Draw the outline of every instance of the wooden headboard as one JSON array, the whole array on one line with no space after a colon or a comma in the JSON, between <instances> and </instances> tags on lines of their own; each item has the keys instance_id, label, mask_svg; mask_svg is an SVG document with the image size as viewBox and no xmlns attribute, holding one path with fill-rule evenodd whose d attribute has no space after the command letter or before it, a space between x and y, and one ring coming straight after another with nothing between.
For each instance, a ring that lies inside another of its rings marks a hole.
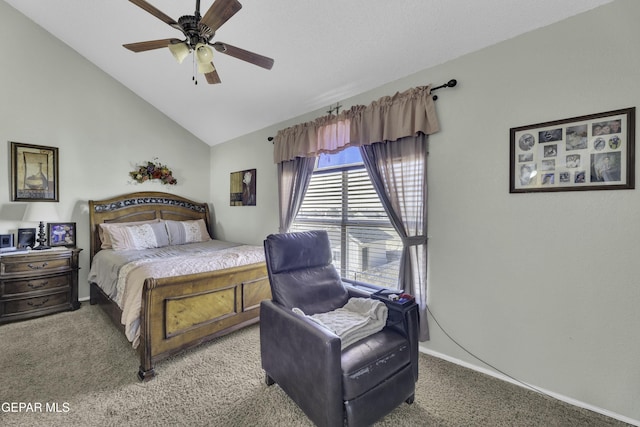
<instances>
[{"instance_id":1,"label":"wooden headboard","mask_svg":"<svg viewBox=\"0 0 640 427\"><path fill-rule=\"evenodd\" d=\"M204 219L207 229L211 235L209 204L193 201L173 194L161 192L136 192L121 195L116 197L104 200L89 200L90 218L90 258L91 262L96 253L100 251L101 247L98 224L140 221L156 219L181 220Z\"/></svg>"}]
</instances>

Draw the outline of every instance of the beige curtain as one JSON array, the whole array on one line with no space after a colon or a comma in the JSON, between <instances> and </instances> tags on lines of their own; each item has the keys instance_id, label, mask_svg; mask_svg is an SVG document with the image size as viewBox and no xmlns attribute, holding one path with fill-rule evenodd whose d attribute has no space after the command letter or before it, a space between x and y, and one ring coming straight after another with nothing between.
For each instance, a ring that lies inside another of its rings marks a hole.
<instances>
[{"instance_id":1,"label":"beige curtain","mask_svg":"<svg viewBox=\"0 0 640 427\"><path fill-rule=\"evenodd\" d=\"M292 160L297 157L316 157L322 153L334 153L350 146L368 145L375 142L394 141L407 136L413 136L423 133L427 135L437 132L439 128L434 102L430 93L431 85L412 88L411 89L378 99L367 106L358 105L335 116L325 116L309 122L293 126L279 131L274 139L274 163Z\"/></svg>"},{"instance_id":2,"label":"beige curtain","mask_svg":"<svg viewBox=\"0 0 640 427\"><path fill-rule=\"evenodd\" d=\"M351 116L351 132L350 137L353 145L369 145L376 142L395 141L408 136L416 136L420 133L428 135L439 132L439 126L435 109L435 104L430 93L431 85L409 89L404 92L381 98L366 107L359 106L351 109L356 112Z\"/></svg>"}]
</instances>

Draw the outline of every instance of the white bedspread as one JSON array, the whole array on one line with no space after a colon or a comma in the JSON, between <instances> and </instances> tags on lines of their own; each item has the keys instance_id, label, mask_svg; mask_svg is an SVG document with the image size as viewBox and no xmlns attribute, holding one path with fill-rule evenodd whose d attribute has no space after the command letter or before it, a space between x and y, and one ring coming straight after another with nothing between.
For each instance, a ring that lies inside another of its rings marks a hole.
<instances>
[{"instance_id":1,"label":"white bedspread","mask_svg":"<svg viewBox=\"0 0 640 427\"><path fill-rule=\"evenodd\" d=\"M139 343L139 331L143 284L146 278L161 278L213 271L244 265L248 265L265 261L263 247L236 244L227 242L212 241L208 242L137 251L124 251L102 250L94 257L88 281L97 283L118 305L122 311L121 323L125 326L125 334L135 349Z\"/></svg>"}]
</instances>

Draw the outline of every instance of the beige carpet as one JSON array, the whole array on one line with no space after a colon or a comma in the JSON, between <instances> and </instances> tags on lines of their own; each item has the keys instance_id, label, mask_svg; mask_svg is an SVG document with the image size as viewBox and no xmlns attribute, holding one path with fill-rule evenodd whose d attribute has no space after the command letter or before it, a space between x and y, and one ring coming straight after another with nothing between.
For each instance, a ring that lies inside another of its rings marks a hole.
<instances>
[{"instance_id":1,"label":"beige carpet","mask_svg":"<svg viewBox=\"0 0 640 427\"><path fill-rule=\"evenodd\" d=\"M266 387L259 354L259 326L255 325L162 362L156 366L157 376L152 382L137 382L138 357L126 340L98 307L83 303L81 310L0 326L0 364L2 371L0 398L4 410L0 412L0 426L11 426L312 426L310 422L278 386ZM401 406L375 425L386 426L624 426L621 422L572 406L433 357L421 355L415 404ZM6 404L11 403L42 403L42 412L6 413ZM58 404L58 413L45 412L47 404Z\"/></svg>"}]
</instances>

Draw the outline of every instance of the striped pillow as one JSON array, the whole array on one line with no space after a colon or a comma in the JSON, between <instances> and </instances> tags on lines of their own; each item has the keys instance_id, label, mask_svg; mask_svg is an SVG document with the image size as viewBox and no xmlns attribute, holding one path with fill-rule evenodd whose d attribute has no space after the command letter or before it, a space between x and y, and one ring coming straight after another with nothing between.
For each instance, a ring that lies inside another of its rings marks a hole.
<instances>
[{"instance_id":1,"label":"striped pillow","mask_svg":"<svg viewBox=\"0 0 640 427\"><path fill-rule=\"evenodd\" d=\"M166 220L165 223L169 238L170 245L179 245L189 243L202 242L212 240L209 234L205 223L203 219L198 220L176 221L170 220Z\"/></svg>"}]
</instances>

